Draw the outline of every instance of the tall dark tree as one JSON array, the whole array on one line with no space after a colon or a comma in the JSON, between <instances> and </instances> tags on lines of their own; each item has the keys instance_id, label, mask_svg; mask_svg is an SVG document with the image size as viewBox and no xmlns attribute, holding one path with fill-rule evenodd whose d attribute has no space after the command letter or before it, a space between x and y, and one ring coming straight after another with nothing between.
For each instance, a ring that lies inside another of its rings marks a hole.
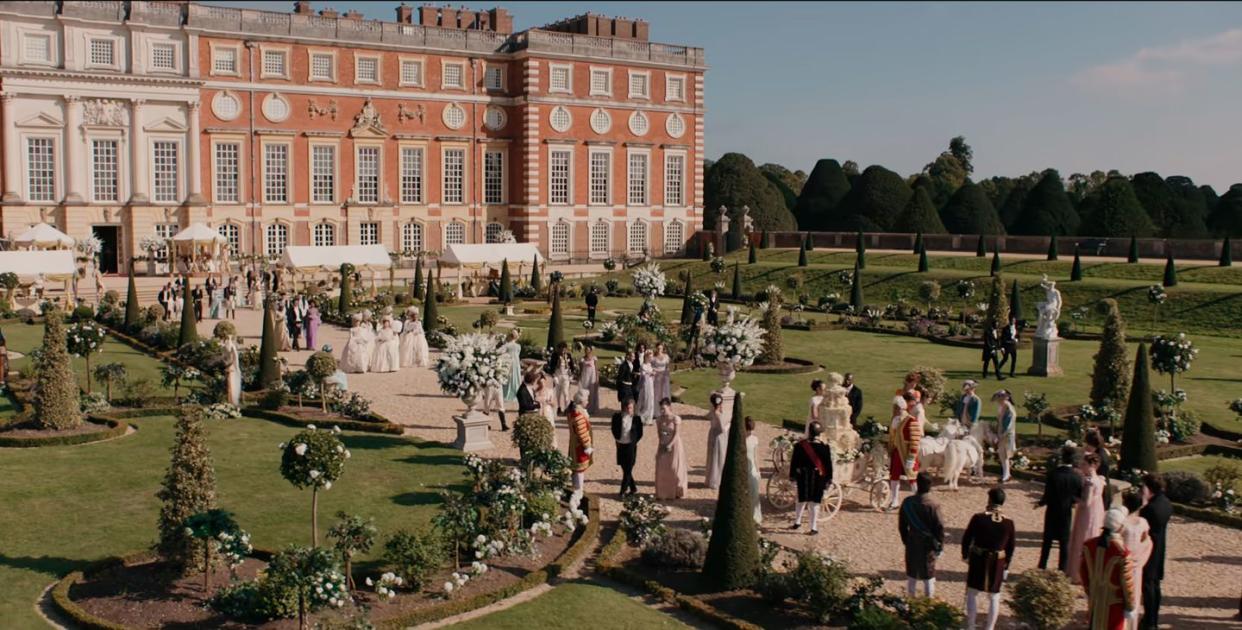
<instances>
[{"instance_id":1,"label":"tall dark tree","mask_svg":"<svg viewBox=\"0 0 1242 630\"><path fill-rule=\"evenodd\" d=\"M814 236L809 232L804 233L804 239L806 243L806 248L808 252L814 251Z\"/></svg>"},{"instance_id":2,"label":"tall dark tree","mask_svg":"<svg viewBox=\"0 0 1242 630\"><path fill-rule=\"evenodd\" d=\"M1147 346L1145 342L1139 344L1134 363L1134 374L1130 389L1129 402L1126 408L1120 457L1120 470L1138 470L1154 472L1159 468L1155 451L1155 423Z\"/></svg>"},{"instance_id":3,"label":"tall dark tree","mask_svg":"<svg viewBox=\"0 0 1242 630\"><path fill-rule=\"evenodd\" d=\"M714 591L724 591L742 588L752 584L759 569L759 536L753 513L743 407L744 394L739 393L734 400L721 484L712 521L712 533L701 575L705 586Z\"/></svg>"},{"instance_id":4,"label":"tall dark tree","mask_svg":"<svg viewBox=\"0 0 1242 630\"><path fill-rule=\"evenodd\" d=\"M1021 294L1018 280L1014 279L1012 282L1009 300L1009 308L1011 316L1019 320L1023 319L1022 314Z\"/></svg>"},{"instance_id":5,"label":"tall dark tree","mask_svg":"<svg viewBox=\"0 0 1242 630\"><path fill-rule=\"evenodd\" d=\"M986 250L985 239L984 235L980 234L977 240L976 253L976 257L982 258L986 256Z\"/></svg>"},{"instance_id":6,"label":"tall dark tree","mask_svg":"<svg viewBox=\"0 0 1242 630\"><path fill-rule=\"evenodd\" d=\"M1046 256L1046 260L1051 261L1056 261L1059 257L1057 238L1055 234L1050 237L1049 244Z\"/></svg>"},{"instance_id":7,"label":"tall dark tree","mask_svg":"<svg viewBox=\"0 0 1242 630\"><path fill-rule=\"evenodd\" d=\"M412 285L411 295L414 300L419 300L423 299L424 287L422 273L422 254L416 256L416 263Z\"/></svg>"},{"instance_id":8,"label":"tall dark tree","mask_svg":"<svg viewBox=\"0 0 1242 630\"><path fill-rule=\"evenodd\" d=\"M1152 172L1142 172L1134 175L1130 181L1136 197L1148 213L1156 230L1156 235L1168 238L1200 238L1207 235L1206 218L1206 205L1200 192L1188 178L1178 178L1179 187L1177 191L1163 178L1159 174ZM1187 186L1193 192L1188 195Z\"/></svg>"},{"instance_id":9,"label":"tall dark tree","mask_svg":"<svg viewBox=\"0 0 1242 630\"><path fill-rule=\"evenodd\" d=\"M1222 244L1219 262L1219 266L1224 267L1232 267L1231 238L1226 236Z\"/></svg>"},{"instance_id":10,"label":"tall dark tree","mask_svg":"<svg viewBox=\"0 0 1242 630\"><path fill-rule=\"evenodd\" d=\"M506 257L502 262L502 266L499 290L499 299L502 304L511 304L514 298L512 281Z\"/></svg>"},{"instance_id":11,"label":"tall dark tree","mask_svg":"<svg viewBox=\"0 0 1242 630\"><path fill-rule=\"evenodd\" d=\"M862 231L859 231L856 236L856 266L860 269L866 269L866 245L865 236Z\"/></svg>"},{"instance_id":12,"label":"tall dark tree","mask_svg":"<svg viewBox=\"0 0 1242 630\"><path fill-rule=\"evenodd\" d=\"M182 301L183 299L183 307L178 339L178 347L198 340L197 332L196 309L190 287L190 279L188 276L184 278Z\"/></svg>"},{"instance_id":13,"label":"tall dark tree","mask_svg":"<svg viewBox=\"0 0 1242 630\"><path fill-rule=\"evenodd\" d=\"M861 313L865 305L863 291L861 270L856 264L851 279L850 303L856 314Z\"/></svg>"},{"instance_id":14,"label":"tall dark tree","mask_svg":"<svg viewBox=\"0 0 1242 630\"><path fill-rule=\"evenodd\" d=\"M852 185L849 192L840 204L840 211L836 213L830 229L835 230L891 231L900 227L895 222L913 193L900 175L875 164L867 168Z\"/></svg>"},{"instance_id":15,"label":"tall dark tree","mask_svg":"<svg viewBox=\"0 0 1242 630\"><path fill-rule=\"evenodd\" d=\"M825 231L840 223L834 220L840 203L850 190L849 181L837 161L832 159L822 159L817 161L798 197L793 210L799 229L808 230Z\"/></svg>"},{"instance_id":16,"label":"tall dark tree","mask_svg":"<svg viewBox=\"0 0 1242 630\"><path fill-rule=\"evenodd\" d=\"M552 290L552 306L547 341L547 348L554 349L565 341L560 294L559 290Z\"/></svg>"},{"instance_id":17,"label":"tall dark tree","mask_svg":"<svg viewBox=\"0 0 1242 630\"><path fill-rule=\"evenodd\" d=\"M1101 186L1085 197L1079 209L1082 221L1078 233L1087 236L1120 238L1126 236L1150 237L1156 232L1149 216L1135 195L1129 180L1124 177L1117 176L1110 178Z\"/></svg>"},{"instance_id":18,"label":"tall dark tree","mask_svg":"<svg viewBox=\"0 0 1242 630\"><path fill-rule=\"evenodd\" d=\"M717 230L717 208L724 207L728 209L731 219L735 219L743 206L750 207L749 216L753 219L755 228L778 231L796 230L797 224L793 215L785 205L785 200L776 186L765 177L748 157L739 153L726 153L705 173L705 208L711 209L704 215L704 230Z\"/></svg>"},{"instance_id":19,"label":"tall dark tree","mask_svg":"<svg viewBox=\"0 0 1242 630\"><path fill-rule=\"evenodd\" d=\"M1083 271L1080 256L1080 249L1076 243L1074 253L1074 258L1071 270L1071 275L1070 280L1073 282L1081 281L1083 278Z\"/></svg>"},{"instance_id":20,"label":"tall dark tree","mask_svg":"<svg viewBox=\"0 0 1242 630\"><path fill-rule=\"evenodd\" d=\"M438 285L433 282L432 273L432 269L429 268L427 274L427 287L424 294L423 311L423 327L426 334L429 335L433 332L439 329L437 302Z\"/></svg>"},{"instance_id":21,"label":"tall dark tree","mask_svg":"<svg viewBox=\"0 0 1242 630\"><path fill-rule=\"evenodd\" d=\"M748 264L755 264L757 261L757 257L756 246L753 240L749 242L748 259Z\"/></svg>"},{"instance_id":22,"label":"tall dark tree","mask_svg":"<svg viewBox=\"0 0 1242 630\"><path fill-rule=\"evenodd\" d=\"M685 284L683 290L683 303L679 321L684 326L690 325L693 319L693 310L691 297L693 292L692 285L692 275L688 269L686 272Z\"/></svg>"},{"instance_id":23,"label":"tall dark tree","mask_svg":"<svg viewBox=\"0 0 1242 630\"><path fill-rule=\"evenodd\" d=\"M947 231L939 216L931 199L924 188L918 186L899 215L894 225L903 232L918 232L921 238L922 233L943 234Z\"/></svg>"},{"instance_id":24,"label":"tall dark tree","mask_svg":"<svg viewBox=\"0 0 1242 630\"><path fill-rule=\"evenodd\" d=\"M920 254L923 250L923 235L922 231L917 232L913 247L913 254Z\"/></svg>"},{"instance_id":25,"label":"tall dark tree","mask_svg":"<svg viewBox=\"0 0 1242 630\"><path fill-rule=\"evenodd\" d=\"M140 307L137 294L133 265L132 260L129 268L125 316L123 325L126 331L131 331L138 325Z\"/></svg>"},{"instance_id":26,"label":"tall dark tree","mask_svg":"<svg viewBox=\"0 0 1242 630\"><path fill-rule=\"evenodd\" d=\"M1217 200L1213 207L1209 220L1209 224L1213 233L1218 236L1226 236L1237 237L1242 236L1242 183L1231 186L1229 190Z\"/></svg>"},{"instance_id":27,"label":"tall dark tree","mask_svg":"<svg viewBox=\"0 0 1242 630\"><path fill-rule=\"evenodd\" d=\"M964 136L959 135L950 140L949 151L952 156L956 159L968 175L974 173L973 160L973 150L967 142Z\"/></svg>"},{"instance_id":28,"label":"tall dark tree","mask_svg":"<svg viewBox=\"0 0 1242 630\"><path fill-rule=\"evenodd\" d=\"M1059 173L1053 169L1047 169L1026 197L1021 211L1010 232L1018 234L1042 236L1047 235L1071 235L1076 234L1081 221L1065 189Z\"/></svg>"},{"instance_id":29,"label":"tall dark tree","mask_svg":"<svg viewBox=\"0 0 1242 630\"><path fill-rule=\"evenodd\" d=\"M1178 283L1174 258L1171 249L1167 252L1166 264L1164 270L1162 283L1164 287L1172 287L1177 285Z\"/></svg>"},{"instance_id":30,"label":"tall dark tree","mask_svg":"<svg viewBox=\"0 0 1242 630\"><path fill-rule=\"evenodd\" d=\"M919 251L918 271L921 273L926 273L929 269L929 262L925 244Z\"/></svg>"},{"instance_id":31,"label":"tall dark tree","mask_svg":"<svg viewBox=\"0 0 1242 630\"><path fill-rule=\"evenodd\" d=\"M804 267L808 266L807 247L807 243L805 239L801 239L798 257L798 267Z\"/></svg>"},{"instance_id":32,"label":"tall dark tree","mask_svg":"<svg viewBox=\"0 0 1242 630\"><path fill-rule=\"evenodd\" d=\"M742 283L740 273L740 265L735 262L734 271L730 295L732 299L737 300L741 299L742 291Z\"/></svg>"},{"instance_id":33,"label":"tall dark tree","mask_svg":"<svg viewBox=\"0 0 1242 630\"><path fill-rule=\"evenodd\" d=\"M994 243L993 250L993 255L991 263L990 274L994 276L1000 273L1001 267L1001 260L998 243Z\"/></svg>"},{"instance_id":34,"label":"tall dark tree","mask_svg":"<svg viewBox=\"0 0 1242 630\"><path fill-rule=\"evenodd\" d=\"M1137 237L1132 235L1130 239L1129 250L1127 262L1133 264L1140 262L1139 247Z\"/></svg>"},{"instance_id":35,"label":"tall dark tree","mask_svg":"<svg viewBox=\"0 0 1242 630\"><path fill-rule=\"evenodd\" d=\"M779 172L773 169L780 169L788 173L788 170L782 166L768 163L758 167L760 172L776 190L780 193L786 208L791 212L793 212L797 199L798 195L795 188L791 187L790 182L785 179Z\"/></svg>"},{"instance_id":36,"label":"tall dark tree","mask_svg":"<svg viewBox=\"0 0 1242 630\"><path fill-rule=\"evenodd\" d=\"M1022 215L1026 202L1036 182L1028 177L1019 177L1012 180L1007 193L1000 205L993 201L994 206L998 211L998 215L1008 231L1013 231Z\"/></svg>"},{"instance_id":37,"label":"tall dark tree","mask_svg":"<svg viewBox=\"0 0 1242 630\"><path fill-rule=\"evenodd\" d=\"M268 389L275 386L281 382L280 366L278 356L278 337L272 303L264 303L263 308L262 334L260 343L258 384L261 389Z\"/></svg>"},{"instance_id":38,"label":"tall dark tree","mask_svg":"<svg viewBox=\"0 0 1242 630\"><path fill-rule=\"evenodd\" d=\"M536 294L541 293L543 284L538 255L536 255L532 263L532 268L530 280L530 285Z\"/></svg>"},{"instance_id":39,"label":"tall dark tree","mask_svg":"<svg viewBox=\"0 0 1242 630\"><path fill-rule=\"evenodd\" d=\"M771 242L770 235L766 229L761 231L760 246L761 249L767 249L771 247Z\"/></svg>"},{"instance_id":40,"label":"tall dark tree","mask_svg":"<svg viewBox=\"0 0 1242 630\"><path fill-rule=\"evenodd\" d=\"M984 191L972 182L966 181L953 195L940 211L941 220L948 231L955 234L976 234L999 235L1005 234L1005 229L996 211Z\"/></svg>"}]
</instances>

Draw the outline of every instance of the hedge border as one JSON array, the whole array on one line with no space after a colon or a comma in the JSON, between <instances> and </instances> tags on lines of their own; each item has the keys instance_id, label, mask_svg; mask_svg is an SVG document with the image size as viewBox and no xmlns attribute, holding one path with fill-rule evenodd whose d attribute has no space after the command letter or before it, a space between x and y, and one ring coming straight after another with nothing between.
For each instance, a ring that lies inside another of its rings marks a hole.
<instances>
[{"instance_id":1,"label":"hedge border","mask_svg":"<svg viewBox=\"0 0 1242 630\"><path fill-rule=\"evenodd\" d=\"M55 435L43 437L11 437L0 435L0 448L34 448L90 444L123 436L128 432L130 425L122 420L93 416L87 416L85 421L90 423L105 426L99 431L66 435Z\"/></svg>"},{"instance_id":2,"label":"hedge border","mask_svg":"<svg viewBox=\"0 0 1242 630\"><path fill-rule=\"evenodd\" d=\"M762 366L750 366L739 368L739 372L752 374L767 375L786 375L807 374L817 372L825 367L813 361L794 357L785 357L784 362L794 364L795 367L786 367L766 369Z\"/></svg>"},{"instance_id":3,"label":"hedge border","mask_svg":"<svg viewBox=\"0 0 1242 630\"><path fill-rule=\"evenodd\" d=\"M396 424L376 414L371 416L381 419L376 421L364 421L347 419L321 420L306 419L276 411L263 409L257 406L249 406L241 409L242 416L250 417L280 423L288 426L304 427L314 424L323 424L339 426L343 430L394 435L403 435L405 428L401 425Z\"/></svg>"},{"instance_id":4,"label":"hedge border","mask_svg":"<svg viewBox=\"0 0 1242 630\"><path fill-rule=\"evenodd\" d=\"M382 629L400 629L435 622L482 608L506 599L551 581L563 572L565 568L577 561L597 542L600 529L599 498L587 497L589 521L586 526L575 531L579 538L550 563L541 569L529 573L516 583L488 592L479 594L467 599L449 601L412 612L407 615L375 622L375 627Z\"/></svg>"},{"instance_id":5,"label":"hedge border","mask_svg":"<svg viewBox=\"0 0 1242 630\"><path fill-rule=\"evenodd\" d=\"M596 571L609 578L645 591L655 597L715 626L732 630L762 630L762 627L731 615L696 597L679 592L656 581L648 579L614 562L614 557L624 545L627 536L621 528L617 526L612 538L601 550L596 561Z\"/></svg>"}]
</instances>

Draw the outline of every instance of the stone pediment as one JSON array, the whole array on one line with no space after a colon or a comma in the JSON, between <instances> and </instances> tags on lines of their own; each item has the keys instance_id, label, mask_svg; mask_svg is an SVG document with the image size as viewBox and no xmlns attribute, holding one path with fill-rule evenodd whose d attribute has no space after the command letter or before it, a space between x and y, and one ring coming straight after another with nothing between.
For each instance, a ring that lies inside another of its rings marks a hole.
<instances>
[{"instance_id":1,"label":"stone pediment","mask_svg":"<svg viewBox=\"0 0 1242 630\"><path fill-rule=\"evenodd\" d=\"M164 118L144 126L144 130L148 132L186 132L187 126L169 117Z\"/></svg>"},{"instance_id":2,"label":"stone pediment","mask_svg":"<svg viewBox=\"0 0 1242 630\"><path fill-rule=\"evenodd\" d=\"M365 126L356 126L349 131L349 136L355 138L375 138L380 139L387 138L388 134L384 128L372 125Z\"/></svg>"},{"instance_id":3,"label":"stone pediment","mask_svg":"<svg viewBox=\"0 0 1242 630\"><path fill-rule=\"evenodd\" d=\"M371 99L367 98L358 114L354 117L354 124L348 135L357 138L386 138L388 133L383 124L378 110L373 104Z\"/></svg>"},{"instance_id":4,"label":"stone pediment","mask_svg":"<svg viewBox=\"0 0 1242 630\"><path fill-rule=\"evenodd\" d=\"M64 123L53 115L48 113L40 112L16 123L16 127L35 128L63 128Z\"/></svg>"}]
</instances>

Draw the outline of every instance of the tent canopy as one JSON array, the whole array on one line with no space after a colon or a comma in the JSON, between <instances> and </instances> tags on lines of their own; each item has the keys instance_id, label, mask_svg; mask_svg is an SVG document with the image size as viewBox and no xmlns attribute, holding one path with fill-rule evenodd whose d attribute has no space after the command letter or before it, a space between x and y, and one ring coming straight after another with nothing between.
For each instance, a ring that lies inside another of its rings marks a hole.
<instances>
[{"instance_id":1,"label":"tent canopy","mask_svg":"<svg viewBox=\"0 0 1242 630\"><path fill-rule=\"evenodd\" d=\"M282 267L302 272L327 271L338 271L343 262L352 264L359 270L377 271L390 268L392 264L387 248L382 245L348 245L344 246L290 246L286 248L279 263Z\"/></svg>"},{"instance_id":2,"label":"tent canopy","mask_svg":"<svg viewBox=\"0 0 1242 630\"><path fill-rule=\"evenodd\" d=\"M450 244L439 258L439 263L448 266L498 266L506 259L515 264L537 260L542 261L542 257L534 244L528 243L493 243L491 244Z\"/></svg>"},{"instance_id":3,"label":"tent canopy","mask_svg":"<svg viewBox=\"0 0 1242 630\"><path fill-rule=\"evenodd\" d=\"M46 223L38 223L16 237L13 242L20 246L31 246L41 248L72 248L76 241L56 228Z\"/></svg>"},{"instance_id":4,"label":"tent canopy","mask_svg":"<svg viewBox=\"0 0 1242 630\"><path fill-rule=\"evenodd\" d=\"M0 273L11 272L16 274L21 281L32 281L42 274L45 279L54 280L63 280L71 277L77 272L73 252L69 250L19 250L17 251L0 251Z\"/></svg>"},{"instance_id":5,"label":"tent canopy","mask_svg":"<svg viewBox=\"0 0 1242 630\"><path fill-rule=\"evenodd\" d=\"M182 230L172 237L172 240L179 243L187 242L199 244L200 243L205 244L217 242L222 243L227 240L218 232L201 223L195 223Z\"/></svg>"}]
</instances>

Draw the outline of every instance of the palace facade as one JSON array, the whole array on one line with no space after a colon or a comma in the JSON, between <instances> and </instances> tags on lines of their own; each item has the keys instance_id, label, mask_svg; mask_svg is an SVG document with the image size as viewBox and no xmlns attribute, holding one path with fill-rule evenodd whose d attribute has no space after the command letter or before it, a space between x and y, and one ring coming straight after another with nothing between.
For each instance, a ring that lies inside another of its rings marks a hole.
<instances>
[{"instance_id":1,"label":"palace facade","mask_svg":"<svg viewBox=\"0 0 1242 630\"><path fill-rule=\"evenodd\" d=\"M553 261L676 253L703 223L703 50L649 42L647 22L587 14L517 33L507 11L398 6L394 22L367 20L357 13L313 12L310 2L296 2L292 14L176 2L68 1L0 2L0 83L3 195L0 230L7 238L42 220L79 239L94 234L103 242L101 268L119 272L144 247L197 221L224 234L235 255L280 255L287 245L382 244L395 252L440 251L449 243L492 243L510 230L520 242L534 242Z\"/></svg>"}]
</instances>

